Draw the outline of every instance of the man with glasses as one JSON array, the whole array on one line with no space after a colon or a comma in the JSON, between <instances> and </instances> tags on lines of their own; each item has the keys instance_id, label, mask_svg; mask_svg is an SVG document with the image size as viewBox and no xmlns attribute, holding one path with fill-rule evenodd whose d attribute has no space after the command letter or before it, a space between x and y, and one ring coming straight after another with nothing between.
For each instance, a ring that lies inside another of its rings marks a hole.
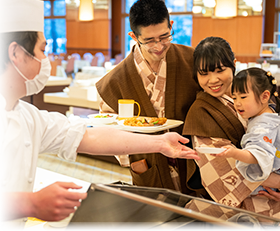
<instances>
[{"instance_id":1,"label":"man with glasses","mask_svg":"<svg viewBox=\"0 0 280 231\"><path fill-rule=\"evenodd\" d=\"M167 117L165 118L184 121L189 108L195 99L199 87L192 78L193 64L193 49L182 45L172 44L172 37L174 33L172 27L174 21L170 21L168 10L163 0L139 0L134 3L130 10L129 17L132 31L129 34L133 40L137 42L128 56L96 84L99 93L102 99L100 106L101 111L118 113L118 99L132 99L138 102L141 108L141 116L156 117ZM195 172L195 165L194 161L186 162L187 160L167 158L160 154L156 153L149 156L145 154L130 156L130 162L132 178L135 185L142 186L156 187L173 189L185 193L196 195L205 194L204 190L200 183L200 178L192 177ZM182 126L172 130L181 134L182 130ZM189 186L187 183L190 179L198 185ZM146 162L148 166L142 164ZM141 166L145 166L144 170Z\"/></svg>"}]
</instances>

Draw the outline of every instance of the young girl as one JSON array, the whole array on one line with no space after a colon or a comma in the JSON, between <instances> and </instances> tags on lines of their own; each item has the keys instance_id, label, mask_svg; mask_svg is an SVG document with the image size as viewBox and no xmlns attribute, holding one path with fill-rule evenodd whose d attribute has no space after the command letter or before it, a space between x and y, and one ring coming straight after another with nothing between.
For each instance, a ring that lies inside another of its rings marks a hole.
<instances>
[{"instance_id":1,"label":"young girl","mask_svg":"<svg viewBox=\"0 0 280 231\"><path fill-rule=\"evenodd\" d=\"M262 181L268 178L271 172L274 172L280 175L280 117L278 114L280 110L280 102L276 88L276 80L272 77L271 73L259 68L250 68L240 72L234 77L232 85L232 97L234 101L234 106L236 110L244 119L248 119L248 127L245 135L242 137L241 144L242 149L238 149L231 146L224 146L227 150L215 156L231 157L237 160L236 165L237 168L244 177L246 179L252 182ZM273 95L275 99L276 105L272 103L271 98ZM252 193L254 194L262 189L259 187Z\"/></svg>"}]
</instances>

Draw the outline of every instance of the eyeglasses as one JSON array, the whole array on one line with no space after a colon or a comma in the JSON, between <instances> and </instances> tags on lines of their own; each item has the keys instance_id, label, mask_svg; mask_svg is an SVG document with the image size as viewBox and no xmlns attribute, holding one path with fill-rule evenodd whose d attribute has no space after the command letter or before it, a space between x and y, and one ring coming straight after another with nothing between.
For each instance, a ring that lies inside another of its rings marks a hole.
<instances>
[{"instance_id":1,"label":"eyeglasses","mask_svg":"<svg viewBox=\"0 0 280 231\"><path fill-rule=\"evenodd\" d=\"M149 41L145 43L140 42L138 39L137 37L137 40L141 45L142 45L148 48L152 48L159 42L163 45L170 43L172 41L174 33L173 29L171 27L171 34L167 36L161 37L160 37L158 41L155 40Z\"/></svg>"}]
</instances>

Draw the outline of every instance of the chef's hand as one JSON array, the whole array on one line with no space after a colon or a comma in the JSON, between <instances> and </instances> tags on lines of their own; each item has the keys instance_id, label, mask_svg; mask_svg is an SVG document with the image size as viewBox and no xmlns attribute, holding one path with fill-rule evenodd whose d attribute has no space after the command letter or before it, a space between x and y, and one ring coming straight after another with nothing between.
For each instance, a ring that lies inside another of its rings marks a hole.
<instances>
[{"instance_id":1,"label":"chef's hand","mask_svg":"<svg viewBox=\"0 0 280 231\"><path fill-rule=\"evenodd\" d=\"M81 203L80 199L84 199L87 197L87 193L83 193L70 191L67 189L81 189L82 187L77 185L73 183L65 182L57 182L37 192L35 192L32 200L33 208L35 212L35 217L47 221L58 221L63 219L67 217L72 213L79 207Z\"/></svg>"},{"instance_id":2,"label":"chef's hand","mask_svg":"<svg viewBox=\"0 0 280 231\"><path fill-rule=\"evenodd\" d=\"M268 198L276 201L280 201L280 192L276 192L272 190L268 187L263 186L266 191L267 189L267 192L262 190L258 192L259 197L260 196L264 196Z\"/></svg>"},{"instance_id":3,"label":"chef's hand","mask_svg":"<svg viewBox=\"0 0 280 231\"><path fill-rule=\"evenodd\" d=\"M185 144L189 142L189 139L183 137L178 134L179 133L173 132L169 132L162 135L164 140L161 150L161 153L171 158L180 158L193 159L200 160L200 158L197 153L192 149L182 144Z\"/></svg>"}]
</instances>

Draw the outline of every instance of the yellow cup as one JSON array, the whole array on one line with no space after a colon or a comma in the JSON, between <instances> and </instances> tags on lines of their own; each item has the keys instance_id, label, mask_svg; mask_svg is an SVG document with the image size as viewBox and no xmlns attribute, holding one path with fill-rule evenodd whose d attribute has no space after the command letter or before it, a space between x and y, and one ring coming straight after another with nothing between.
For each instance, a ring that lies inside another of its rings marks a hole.
<instances>
[{"instance_id":1,"label":"yellow cup","mask_svg":"<svg viewBox=\"0 0 280 231\"><path fill-rule=\"evenodd\" d=\"M128 118L134 117L134 104L137 104L138 108L138 113L137 117L139 116L141 111L139 103L131 99L119 99L118 102L118 116L119 120L125 119Z\"/></svg>"}]
</instances>

